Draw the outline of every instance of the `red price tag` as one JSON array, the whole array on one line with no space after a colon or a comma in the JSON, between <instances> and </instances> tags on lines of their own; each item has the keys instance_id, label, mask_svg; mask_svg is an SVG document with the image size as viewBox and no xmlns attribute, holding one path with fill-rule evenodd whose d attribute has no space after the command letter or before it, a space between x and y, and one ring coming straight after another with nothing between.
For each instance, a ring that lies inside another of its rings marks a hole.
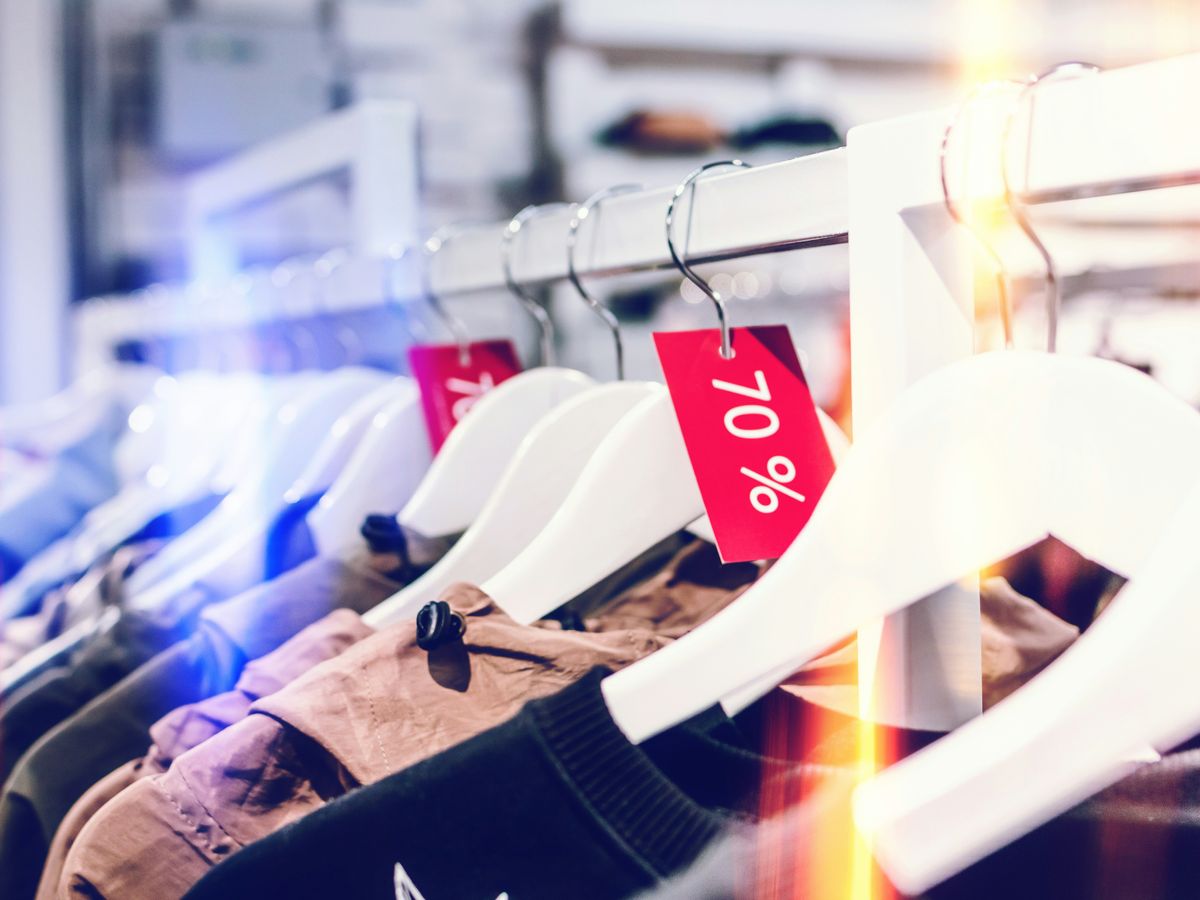
<instances>
[{"instance_id":1,"label":"red price tag","mask_svg":"<svg viewBox=\"0 0 1200 900\"><path fill-rule=\"evenodd\" d=\"M497 385L521 371L515 348L511 340L492 340L469 343L465 360L459 344L417 345L410 348L408 354L411 373L420 388L424 415L434 452L438 451L451 431L480 397Z\"/></svg>"},{"instance_id":2,"label":"red price tag","mask_svg":"<svg viewBox=\"0 0 1200 900\"><path fill-rule=\"evenodd\" d=\"M732 562L779 558L807 522L834 470L834 461L823 434L814 403L786 326L779 325L733 329L733 358L727 360L720 355L720 332L715 329L654 334L655 344L684 439L723 562Z\"/></svg>"}]
</instances>

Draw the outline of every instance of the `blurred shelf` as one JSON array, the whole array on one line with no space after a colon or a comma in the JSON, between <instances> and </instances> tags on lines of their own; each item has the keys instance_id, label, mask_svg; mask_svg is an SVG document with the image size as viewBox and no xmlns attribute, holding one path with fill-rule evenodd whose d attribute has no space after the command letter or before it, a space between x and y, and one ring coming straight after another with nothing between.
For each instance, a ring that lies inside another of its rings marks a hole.
<instances>
[{"instance_id":1,"label":"blurred shelf","mask_svg":"<svg viewBox=\"0 0 1200 900\"><path fill-rule=\"evenodd\" d=\"M1008 60L1018 66L1085 57L1108 67L1191 50L1182 39L1200 23L1200 11L1182 3L1175 12L1179 26L1171 36L1163 33L1161 18L1148 15L1142 4L1057 4L1050 10L1042 4L1022 11L1021 4L1004 4L991 10L945 0L844 0L836 4L800 4L792 0L745 0L733 6L720 0L656 0L650 3L631 0L577 0L563 5L563 30L568 39L598 47L771 56L813 56L866 63L957 64L977 45L979 57L995 44L996 36L980 33L979 24L994 18L996 25L1019 29L1024 58ZM1053 16L1054 28L1038 28L1037 12Z\"/></svg>"}]
</instances>

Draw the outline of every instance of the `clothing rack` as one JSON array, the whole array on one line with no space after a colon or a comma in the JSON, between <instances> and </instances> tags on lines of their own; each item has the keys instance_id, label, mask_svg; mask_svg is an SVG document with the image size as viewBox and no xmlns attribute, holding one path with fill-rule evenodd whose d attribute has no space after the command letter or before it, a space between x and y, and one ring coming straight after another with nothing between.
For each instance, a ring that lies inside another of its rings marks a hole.
<instances>
[{"instance_id":1,"label":"clothing rack","mask_svg":"<svg viewBox=\"0 0 1200 900\"><path fill-rule=\"evenodd\" d=\"M680 221L691 221L686 252L691 261L717 261L849 241L854 430L863 430L921 375L974 352L974 248L946 211L939 170L941 143L955 111L938 110L851 128L846 147L768 166L711 175L681 200ZM1031 207L1200 185L1200 127L1194 123L1194 85L1200 84L1200 53L1043 85L1031 107L1032 137L1018 194ZM860 634L860 684L873 686L866 715L884 723L931 730L949 730L981 712L977 587L953 586ZM670 268L662 220L672 188L634 192L607 200L581 232L578 260L581 276L599 277ZM500 249L506 222L457 231L434 258L429 280L439 295L503 289L505 280ZM957 196L995 205L1003 198L998 147L1011 100L982 98L961 120L958 140L972 163ZM564 241L571 212L563 207L532 218L512 243L512 276L525 285L550 284L567 277ZM197 179L191 188L197 223L251 200L249 172L269 172L268 156L256 152ZM398 268L393 295L419 297L422 287L419 254L411 254L414 264ZM356 197L394 188L378 181L386 167L363 164ZM379 241L365 239L357 266L395 265ZM343 144L335 159L382 159L378 148L356 155ZM340 133L376 141L382 131L352 128L346 119ZM212 241L198 237L195 259L207 258ZM104 339L130 334L111 326ZM327 169L328 156L305 177ZM124 321L144 334L134 315ZM1013 144L1027 137L1019 125Z\"/></svg>"}]
</instances>

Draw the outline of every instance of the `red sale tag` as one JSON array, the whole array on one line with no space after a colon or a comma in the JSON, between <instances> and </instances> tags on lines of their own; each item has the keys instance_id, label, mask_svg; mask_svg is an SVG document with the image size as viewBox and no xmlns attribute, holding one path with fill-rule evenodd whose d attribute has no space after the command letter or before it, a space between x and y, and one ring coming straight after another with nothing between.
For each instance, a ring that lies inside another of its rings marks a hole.
<instances>
[{"instance_id":1,"label":"red sale tag","mask_svg":"<svg viewBox=\"0 0 1200 900\"><path fill-rule=\"evenodd\" d=\"M511 340L491 340L469 343L465 349L456 344L434 345L415 345L408 350L410 370L420 389L424 414L434 452L439 450L450 432L480 397L497 385L521 371L515 348Z\"/></svg>"},{"instance_id":2,"label":"red sale tag","mask_svg":"<svg viewBox=\"0 0 1200 900\"><path fill-rule=\"evenodd\" d=\"M834 470L834 461L823 434L814 403L786 326L779 325L733 329L733 358L727 359L720 354L720 332L715 329L654 334L655 344L692 465L723 562L733 562L779 558L807 522Z\"/></svg>"}]
</instances>

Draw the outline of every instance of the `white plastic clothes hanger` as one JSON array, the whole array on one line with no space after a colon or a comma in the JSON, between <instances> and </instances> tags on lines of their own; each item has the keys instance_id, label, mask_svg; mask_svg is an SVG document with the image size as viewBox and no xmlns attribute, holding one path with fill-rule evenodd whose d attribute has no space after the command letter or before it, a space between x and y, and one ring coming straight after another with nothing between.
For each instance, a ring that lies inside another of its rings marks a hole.
<instances>
[{"instance_id":1,"label":"white plastic clothes hanger","mask_svg":"<svg viewBox=\"0 0 1200 900\"><path fill-rule=\"evenodd\" d=\"M132 583L138 572L131 579L132 587L138 591L161 591L163 596L180 588L188 577L231 590L244 583L249 585L262 578L264 555L274 517L285 506L327 489L346 465L377 414L398 392L403 383L398 380L378 386L353 402L348 410L333 423L303 471L274 504L263 493L261 511L247 516L244 507L224 506L143 565L151 567L140 584ZM219 577L203 574L219 572ZM234 498L244 496L235 492Z\"/></svg>"},{"instance_id":2,"label":"white plastic clothes hanger","mask_svg":"<svg viewBox=\"0 0 1200 900\"><path fill-rule=\"evenodd\" d=\"M1193 468L1176 486L1185 499L1151 556L1105 612L1066 653L1015 695L934 745L878 775L855 793L855 817L860 829L871 837L878 858L897 885L914 894L924 891L1130 773L1143 746L1164 752L1200 731L1200 707L1189 690L1163 690L1163 686L1185 682L1195 667L1196 585L1200 570L1195 544L1200 530L1200 474ZM1053 274L1053 262L1011 189L1004 165L1006 198ZM1096 68L1072 62L1031 80L1024 89L1032 113L1033 92L1044 79L1062 74L1095 73ZM1047 292L1052 315L1059 303L1056 289ZM1015 109L1005 133L1011 131Z\"/></svg>"},{"instance_id":3,"label":"white plastic clothes hanger","mask_svg":"<svg viewBox=\"0 0 1200 900\"><path fill-rule=\"evenodd\" d=\"M1200 449L1200 417L1144 375L1112 362L1011 351L986 354L953 364L920 380L847 452L804 531L775 565L731 606L670 647L605 680L603 690L613 716L630 739L642 741L776 673L782 677L853 631L1052 534L1119 574L1134 575L1179 499L1179 484L1187 484ZM1105 497L1102 515L1093 504Z\"/></svg>"},{"instance_id":4,"label":"white plastic clothes hanger","mask_svg":"<svg viewBox=\"0 0 1200 900\"><path fill-rule=\"evenodd\" d=\"M346 408L388 378L383 372L350 366L322 377L305 397L285 404L276 416L269 431L262 436L263 444L254 476L238 486L204 521L170 544L166 550L189 561L134 597L132 603L141 609L155 609L204 578L219 590L236 591L253 585L263 575L260 564L244 568L226 565L251 535L264 534L286 501L284 496L306 466L309 458ZM225 538L208 554L192 558L190 548L206 544L217 533Z\"/></svg>"},{"instance_id":5,"label":"white plastic clothes hanger","mask_svg":"<svg viewBox=\"0 0 1200 900\"><path fill-rule=\"evenodd\" d=\"M496 573L534 539L567 495L593 450L637 402L664 389L647 383L617 383L593 387L560 404L531 429L472 525L446 555L425 574L364 616L365 623L377 628L412 618L425 603L437 599L443 590L457 581L478 583Z\"/></svg>"},{"instance_id":6,"label":"white plastic clothes hanger","mask_svg":"<svg viewBox=\"0 0 1200 900\"><path fill-rule=\"evenodd\" d=\"M731 696L774 675L781 677L853 631L1052 534L1122 576L1135 576L1180 500L1180 487L1194 481L1200 442L1200 415L1141 373L1107 360L1062 358L1054 354L1006 351L962 360L928 375L903 394L880 421L857 441L833 476L808 525L776 565L731 606L675 644L604 681L603 690L612 715L631 740L642 741Z\"/></svg>"},{"instance_id":7,"label":"white plastic clothes hanger","mask_svg":"<svg viewBox=\"0 0 1200 900\"><path fill-rule=\"evenodd\" d=\"M218 444L219 465L205 476L204 491L219 496L232 495L245 496L247 485L257 484L264 457L264 434L273 433L277 427L276 416L283 415L286 404L307 402L331 377L312 370L285 376L264 376L255 372L239 372L223 377L233 385L233 395L218 414L230 415L240 401L248 404L232 435ZM277 266L269 280L272 291L261 298L253 289L254 279L238 278L232 291L215 297L197 285L194 302L208 315L213 307L233 306L229 314L240 324L251 324L282 315L300 315L316 311L314 297L291 288L298 262L292 259ZM132 575L127 589L134 595L202 556L228 539L238 504L228 502L188 532L186 540L173 542L144 564ZM187 462L191 457L188 441L180 441L176 432L176 445L184 451L171 453L170 458ZM330 254L314 263L303 263L303 269L313 272L336 256ZM317 362L300 358L304 348L297 344L294 365L302 367ZM220 365L223 357L218 343L212 343L215 365ZM206 441L215 433L210 427L201 433ZM255 552L255 545L249 544L247 554ZM327 266L329 272L337 266L332 263Z\"/></svg>"},{"instance_id":8,"label":"white plastic clothes hanger","mask_svg":"<svg viewBox=\"0 0 1200 900\"><path fill-rule=\"evenodd\" d=\"M138 440L122 440L115 452L118 467L128 472L140 472L140 476L113 499L87 514L82 534L75 538L75 566L84 567L140 529L155 516L212 492L210 482L243 428L255 417L256 387L261 391L261 379L244 376L226 376L207 373L186 373L175 379L162 377L156 384L153 398L130 412L130 427L139 434Z\"/></svg>"},{"instance_id":9,"label":"white plastic clothes hanger","mask_svg":"<svg viewBox=\"0 0 1200 900\"><path fill-rule=\"evenodd\" d=\"M485 581L481 588L516 620L526 624L538 620L637 557L641 553L693 522L705 511L669 395L662 390L639 402L609 433L598 446L556 514L532 543L504 569ZM707 294L724 316L723 300L700 280ZM676 197L686 190L702 170L695 171L680 185ZM823 418L823 424L837 428L829 419Z\"/></svg>"},{"instance_id":10,"label":"white plastic clothes hanger","mask_svg":"<svg viewBox=\"0 0 1200 900\"><path fill-rule=\"evenodd\" d=\"M511 245L523 224L540 209L530 206L513 218L503 237L501 249L508 288L534 318L539 328L543 366L511 377L483 396L448 436L427 474L398 515L399 523L427 537L438 537L462 533L475 519L526 435L546 413L595 382L583 373L550 365L553 358L553 326L545 310L512 278ZM450 328L466 353L466 331L443 307L432 287L431 267L444 240L440 231L427 242L426 297Z\"/></svg>"},{"instance_id":11,"label":"white plastic clothes hanger","mask_svg":"<svg viewBox=\"0 0 1200 900\"><path fill-rule=\"evenodd\" d=\"M402 506L410 497L429 466L431 454L420 403L420 393L415 383L405 380L394 383L394 396L374 417L367 432L334 482L306 518L320 557L344 557L362 545L360 530L365 517L370 513L392 511Z\"/></svg>"},{"instance_id":12,"label":"white plastic clothes hanger","mask_svg":"<svg viewBox=\"0 0 1200 900\"><path fill-rule=\"evenodd\" d=\"M625 376L623 339L617 317L590 293L579 275L576 259L580 228L584 222L600 215L600 204L610 197L641 190L642 185L627 183L600 190L575 208L575 213L569 225L567 243L568 278L583 300L608 328L614 342L617 380L623 380ZM687 527L687 531L702 540L715 544L715 536L707 516L702 516Z\"/></svg>"},{"instance_id":13,"label":"white plastic clothes hanger","mask_svg":"<svg viewBox=\"0 0 1200 900\"><path fill-rule=\"evenodd\" d=\"M241 486L255 483L256 473L261 465L265 434L273 430L277 418L287 406L312 391L320 377L314 373L286 376L263 376L256 373L241 372L220 376L225 385L226 405L212 414L217 417L208 422L201 420L200 446L206 446L215 436L224 443L216 449L215 468L198 465L199 460L209 460L208 455L192 453L187 431L172 429L170 450L164 457L168 483L194 478L195 495L172 491L168 499L159 494L154 501L161 510L168 509L189 497L206 493L227 499ZM228 537L223 524L228 525L229 508L227 504L223 513L220 506L187 532L187 541L171 541L154 556L143 562L127 581L127 593L136 594L197 558ZM224 437L212 422L235 423L232 432ZM191 416L200 411L176 407L179 415ZM107 546L114 546L118 529L114 524ZM179 466L188 467L187 475L178 474Z\"/></svg>"},{"instance_id":14,"label":"white plastic clothes hanger","mask_svg":"<svg viewBox=\"0 0 1200 900\"><path fill-rule=\"evenodd\" d=\"M283 504L293 503L328 489L346 467L378 415L392 400L409 396L403 388L409 379L391 379L384 382L351 404L348 410L335 420L300 474L283 495ZM260 516L245 526L235 540L230 535L212 526L205 527L200 533L209 537L208 547L202 547L195 538L186 549L196 557L205 556L208 566L246 573L245 578L257 577L262 569L262 559L269 533L270 519ZM317 261L314 268L327 280L341 263L342 255L329 254ZM163 565L172 565L174 553L163 560ZM317 307L305 312L319 312ZM293 304L292 314L298 313Z\"/></svg>"},{"instance_id":15,"label":"white plastic clothes hanger","mask_svg":"<svg viewBox=\"0 0 1200 900\"><path fill-rule=\"evenodd\" d=\"M1149 746L1164 752L1200 732L1200 705L1189 683L1196 670L1195 636L1200 628L1200 608L1195 595L1200 578L1200 556L1196 552L1196 537L1200 532L1200 482L1190 493L1139 572L1080 639L1035 679L1000 704L929 747L887 769L856 791L854 817L892 881L907 894L919 894L1131 773L1138 766L1139 749Z\"/></svg>"},{"instance_id":16,"label":"white plastic clothes hanger","mask_svg":"<svg viewBox=\"0 0 1200 900\"><path fill-rule=\"evenodd\" d=\"M622 382L586 388L541 417L519 444L512 459L474 521L448 553L425 574L367 614L363 620L377 628L412 617L426 603L437 598L446 587L460 580L476 584L496 573L534 539L561 504L596 447L619 420L641 400L665 390L659 384ZM609 328L616 348L618 377L622 371L622 343L618 320L588 293L578 279L574 262L575 238L580 224L605 197L634 189L624 185L598 192L579 207L568 231L568 272L581 297Z\"/></svg>"},{"instance_id":17,"label":"white plastic clothes hanger","mask_svg":"<svg viewBox=\"0 0 1200 900\"><path fill-rule=\"evenodd\" d=\"M170 508L184 491L171 491L190 472L202 477L219 458L220 444L231 439L218 401L226 395L221 376L201 373L172 377L160 374L155 378L153 390L129 413L129 427L114 449L114 462L123 488L87 514L76 531L45 549L0 590L0 610L21 609L28 592L38 585L57 582L87 568L103 554L133 534L165 508ZM187 454L171 454L171 448L181 442L190 449Z\"/></svg>"},{"instance_id":18,"label":"white plastic clothes hanger","mask_svg":"<svg viewBox=\"0 0 1200 900\"><path fill-rule=\"evenodd\" d=\"M408 379L396 378L376 388L353 403L347 411L336 420L304 470L284 495L285 502L294 502L329 488L344 469L369 430L374 419L391 401L404 394L404 386L410 383Z\"/></svg>"},{"instance_id":19,"label":"white plastic clothes hanger","mask_svg":"<svg viewBox=\"0 0 1200 900\"><path fill-rule=\"evenodd\" d=\"M295 502L330 488L345 468L370 429L375 418L391 401L409 396L404 386L412 383L410 378L396 377L386 382L357 401L335 421L305 469L287 491L284 498L286 502ZM351 326L345 325L338 329L335 336L345 351L344 365L357 365L361 360L361 345L356 346L357 336ZM314 266L326 285L347 258L346 254L328 254ZM336 309L331 297L322 291L325 302L313 309L313 313L335 313ZM402 247L392 252L392 259L397 261L405 255ZM385 293L391 279L385 275ZM385 267L389 276L391 267Z\"/></svg>"},{"instance_id":20,"label":"white plastic clothes hanger","mask_svg":"<svg viewBox=\"0 0 1200 900\"><path fill-rule=\"evenodd\" d=\"M537 621L679 530L686 528L702 538L705 534L704 509L669 394L663 390L641 400L608 433L583 468L573 488L541 533L510 563L483 583L482 589L516 621L526 624ZM830 446L847 441L837 425L821 411L817 411Z\"/></svg>"},{"instance_id":21,"label":"white plastic clothes hanger","mask_svg":"<svg viewBox=\"0 0 1200 900\"><path fill-rule=\"evenodd\" d=\"M157 379L163 377L163 373L152 366L128 363L114 363L99 367L83 375L62 391L42 401L0 409L0 445L13 446L48 454L67 447L97 426L114 404L127 411L133 409L142 399L150 394Z\"/></svg>"}]
</instances>

